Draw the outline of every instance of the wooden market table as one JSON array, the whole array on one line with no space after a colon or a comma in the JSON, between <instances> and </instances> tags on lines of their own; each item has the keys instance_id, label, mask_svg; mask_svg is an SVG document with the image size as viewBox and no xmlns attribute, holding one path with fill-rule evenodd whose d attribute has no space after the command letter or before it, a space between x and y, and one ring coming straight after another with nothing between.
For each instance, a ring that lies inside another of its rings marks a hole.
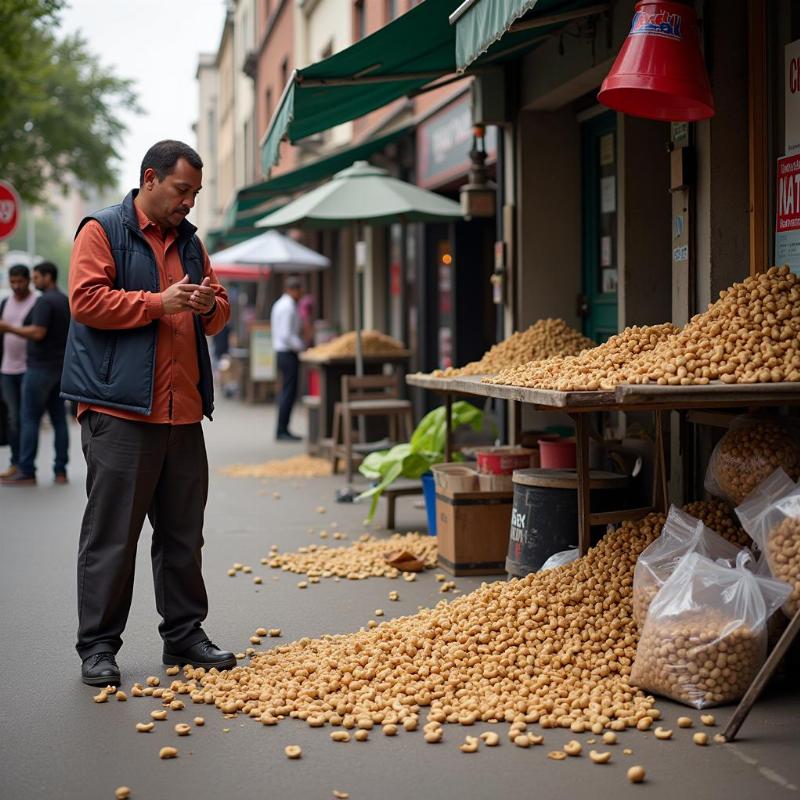
<instances>
[{"instance_id":1,"label":"wooden market table","mask_svg":"<svg viewBox=\"0 0 800 800\"><path fill-rule=\"evenodd\" d=\"M320 442L330 437L331 434L335 404L341 400L341 381L342 375L355 375L355 356L333 357L316 357L302 352L299 357L302 364L319 371L319 413L318 436ZM385 365L390 365L405 372L411 354L407 349L390 354L378 355L364 354L364 374L382 374Z\"/></svg>"},{"instance_id":2,"label":"wooden market table","mask_svg":"<svg viewBox=\"0 0 800 800\"><path fill-rule=\"evenodd\" d=\"M452 450L451 408L453 396L476 396L506 400L526 404L540 411L559 411L571 416L575 425L578 490L578 541L580 554L584 555L589 549L591 526L617 523L629 519L639 519L654 511L667 512L668 501L663 434L663 413L676 410L705 410L738 407L758 407L800 404L800 383L752 384L731 384L715 383L704 386L621 385L612 390L596 391L559 391L482 383L483 376L440 378L420 374L406 376L408 385L433 391L443 395L447 411L446 460L450 461ZM589 421L586 414L603 411L650 412L655 416L655 461L651 505L647 507L592 514L590 506Z\"/></svg>"}]
</instances>

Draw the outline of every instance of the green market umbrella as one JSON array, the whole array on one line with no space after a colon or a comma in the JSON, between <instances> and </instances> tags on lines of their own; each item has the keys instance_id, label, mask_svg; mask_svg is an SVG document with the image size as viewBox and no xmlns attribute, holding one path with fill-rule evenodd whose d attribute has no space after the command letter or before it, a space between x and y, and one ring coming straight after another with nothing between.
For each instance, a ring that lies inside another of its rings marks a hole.
<instances>
[{"instance_id":1,"label":"green market umbrella","mask_svg":"<svg viewBox=\"0 0 800 800\"><path fill-rule=\"evenodd\" d=\"M315 188L257 222L256 227L280 228L287 227L328 228L355 224L359 230L363 224L375 225L382 224L455 220L464 217L458 203L391 176L387 170L372 166L364 161L356 161L353 165L336 174L330 181ZM363 354L361 344L361 299L360 274L364 266L364 245L358 241L356 250L355 309L356 350L356 375L363 375Z\"/></svg>"}]
</instances>

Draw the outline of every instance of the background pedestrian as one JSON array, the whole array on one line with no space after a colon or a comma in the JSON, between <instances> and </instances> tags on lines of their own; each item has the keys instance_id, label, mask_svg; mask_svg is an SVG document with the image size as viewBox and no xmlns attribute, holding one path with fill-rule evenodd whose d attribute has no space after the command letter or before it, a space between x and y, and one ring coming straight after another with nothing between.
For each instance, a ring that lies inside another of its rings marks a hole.
<instances>
[{"instance_id":1,"label":"background pedestrian","mask_svg":"<svg viewBox=\"0 0 800 800\"><path fill-rule=\"evenodd\" d=\"M10 333L26 339L26 367L21 385L21 418L19 456L16 471L1 480L4 486L28 486L36 484L36 460L41 420L46 411L49 415L54 431L54 481L58 484L67 484L66 470L69 454L69 436L64 403L59 393L70 315L68 299L57 285L58 269L52 262L43 262L34 267L33 274L34 284L40 293L20 326L0 321L0 333Z\"/></svg>"},{"instance_id":2,"label":"background pedestrian","mask_svg":"<svg viewBox=\"0 0 800 800\"><path fill-rule=\"evenodd\" d=\"M298 302L303 295L303 284L298 276L288 276L284 283L284 293L272 306L270 317L273 347L276 354L277 366L281 376L281 388L278 400L278 410L276 440L281 441L299 441L300 437L290 433L289 425L292 408L296 399L298 388L299 360L298 354L306 347L301 336L302 324L298 309Z\"/></svg>"},{"instance_id":3,"label":"background pedestrian","mask_svg":"<svg viewBox=\"0 0 800 800\"><path fill-rule=\"evenodd\" d=\"M0 393L6 409L6 431L8 444L10 448L10 462L8 468L0 474L0 479L12 477L18 470L21 418L20 420L22 383L23 377L26 370L27 352L27 339L11 332L0 333ZM0 322L4 322L11 326L20 327L36 301L36 296L30 289L30 272L27 266L18 264L11 267L8 272L12 295L0 302Z\"/></svg>"}]
</instances>

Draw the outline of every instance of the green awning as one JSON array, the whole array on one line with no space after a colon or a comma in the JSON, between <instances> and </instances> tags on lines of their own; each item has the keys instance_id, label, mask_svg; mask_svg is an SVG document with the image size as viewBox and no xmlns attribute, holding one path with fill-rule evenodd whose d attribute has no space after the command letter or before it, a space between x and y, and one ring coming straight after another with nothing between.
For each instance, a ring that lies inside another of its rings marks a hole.
<instances>
[{"instance_id":1,"label":"green awning","mask_svg":"<svg viewBox=\"0 0 800 800\"><path fill-rule=\"evenodd\" d=\"M611 7L609 3L598 3L587 0L487 0L465 0L449 18L456 30L455 45L455 58L458 71L464 71L503 39L503 49L514 48L532 38L544 37L571 21L593 14L606 12Z\"/></svg>"},{"instance_id":2,"label":"green awning","mask_svg":"<svg viewBox=\"0 0 800 800\"><path fill-rule=\"evenodd\" d=\"M459 0L424 0L403 15L369 36L324 60L294 72L284 91L263 143L261 152L263 169L266 174L278 160L280 142L285 139L292 142L362 116L425 87L435 81L467 68L470 73L522 54L568 22L591 11L589 0L473 0L459 4ZM476 50L463 64L456 59L456 35L472 35ZM513 22L535 7L535 11L520 22ZM609 3L596 4L592 6L606 11ZM449 23L461 11L456 24Z\"/></svg>"},{"instance_id":3,"label":"green awning","mask_svg":"<svg viewBox=\"0 0 800 800\"><path fill-rule=\"evenodd\" d=\"M234 201L226 210L224 227L208 233L206 244L210 252L221 247L237 244L263 232L263 230L254 227L255 222L284 205L288 195L328 178L359 160L365 160L394 142L413 132L414 125L406 125L390 132L356 145L338 151L269 180L249 185L239 190Z\"/></svg>"},{"instance_id":4,"label":"green awning","mask_svg":"<svg viewBox=\"0 0 800 800\"><path fill-rule=\"evenodd\" d=\"M271 179L242 188L237 194L233 207L234 217L230 221L241 225L246 218L252 215L257 219L264 216L268 211L261 208L266 201L274 200L278 196L288 194L329 177L359 160L365 160L385 147L411 133L414 129L414 125L406 125L392 131L341 150Z\"/></svg>"},{"instance_id":5,"label":"green awning","mask_svg":"<svg viewBox=\"0 0 800 800\"><path fill-rule=\"evenodd\" d=\"M262 147L262 163L265 174L278 161L280 141L287 137L292 142L364 115L410 93L437 78L454 70L454 32L448 21L448 15L458 6L458 0L425 0L391 23L351 46L321 61L294 72L284 91Z\"/></svg>"}]
</instances>

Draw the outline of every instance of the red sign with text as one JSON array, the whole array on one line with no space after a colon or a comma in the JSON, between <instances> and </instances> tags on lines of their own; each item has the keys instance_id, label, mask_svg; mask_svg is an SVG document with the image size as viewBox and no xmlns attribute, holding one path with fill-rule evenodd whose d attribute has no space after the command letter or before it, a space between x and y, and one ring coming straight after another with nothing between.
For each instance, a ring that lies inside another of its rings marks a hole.
<instances>
[{"instance_id":1,"label":"red sign with text","mask_svg":"<svg viewBox=\"0 0 800 800\"><path fill-rule=\"evenodd\" d=\"M20 202L14 187L10 184L4 181L0 180L0 241L12 235L17 226L19 219Z\"/></svg>"},{"instance_id":2,"label":"red sign with text","mask_svg":"<svg viewBox=\"0 0 800 800\"><path fill-rule=\"evenodd\" d=\"M778 159L777 180L776 233L800 229L800 155L785 157Z\"/></svg>"}]
</instances>

